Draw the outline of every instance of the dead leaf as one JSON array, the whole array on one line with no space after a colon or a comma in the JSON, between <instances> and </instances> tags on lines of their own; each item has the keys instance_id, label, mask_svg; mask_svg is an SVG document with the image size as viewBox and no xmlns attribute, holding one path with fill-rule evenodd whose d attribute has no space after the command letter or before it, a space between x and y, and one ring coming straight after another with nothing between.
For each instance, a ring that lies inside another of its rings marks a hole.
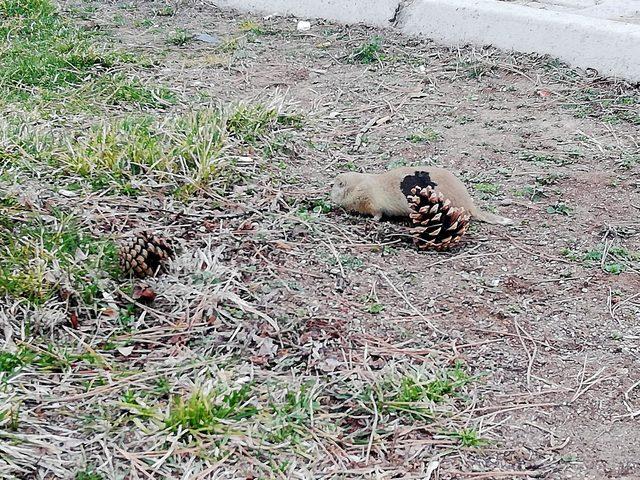
<instances>
[{"instance_id":1,"label":"dead leaf","mask_svg":"<svg viewBox=\"0 0 640 480\"><path fill-rule=\"evenodd\" d=\"M245 231L244 232L252 231L256 229L256 224L250 220L246 220L248 221L243 222L237 230L241 232Z\"/></svg>"},{"instance_id":2,"label":"dead leaf","mask_svg":"<svg viewBox=\"0 0 640 480\"><path fill-rule=\"evenodd\" d=\"M187 338L187 335L183 334L178 334L171 337L167 340L167 343L171 345L181 344L185 344L184 343Z\"/></svg>"},{"instance_id":3,"label":"dead leaf","mask_svg":"<svg viewBox=\"0 0 640 480\"><path fill-rule=\"evenodd\" d=\"M77 192L75 192L68 190L64 189L60 189L59 188L58 193L65 197L70 198L76 197L78 196Z\"/></svg>"},{"instance_id":4,"label":"dead leaf","mask_svg":"<svg viewBox=\"0 0 640 480\"><path fill-rule=\"evenodd\" d=\"M335 371L338 366L342 365L340 361L333 357L330 357L318 363L317 366L319 369L325 372L331 372Z\"/></svg>"},{"instance_id":5,"label":"dead leaf","mask_svg":"<svg viewBox=\"0 0 640 480\"><path fill-rule=\"evenodd\" d=\"M267 357L258 355L253 355L255 356L250 356L249 359L254 365L261 365L259 366L265 365L269 363L269 361Z\"/></svg>"},{"instance_id":6,"label":"dead leaf","mask_svg":"<svg viewBox=\"0 0 640 480\"><path fill-rule=\"evenodd\" d=\"M544 89L540 90L539 90L536 92L538 96L543 97L543 98L550 97L552 93L548 90Z\"/></svg>"},{"instance_id":7,"label":"dead leaf","mask_svg":"<svg viewBox=\"0 0 640 480\"><path fill-rule=\"evenodd\" d=\"M141 285L135 285L133 291L132 298L141 302L142 303L149 303L153 302L156 297L155 291L148 285L143 284Z\"/></svg>"},{"instance_id":8,"label":"dead leaf","mask_svg":"<svg viewBox=\"0 0 640 480\"><path fill-rule=\"evenodd\" d=\"M106 318L109 319L114 320L119 317L118 316L118 309L113 307L108 307L104 309L103 309L101 313L101 316Z\"/></svg>"},{"instance_id":9,"label":"dead leaf","mask_svg":"<svg viewBox=\"0 0 640 480\"><path fill-rule=\"evenodd\" d=\"M134 347L132 346L127 346L125 347L118 347L117 350L120 354L126 357L128 357L133 351Z\"/></svg>"},{"instance_id":10,"label":"dead leaf","mask_svg":"<svg viewBox=\"0 0 640 480\"><path fill-rule=\"evenodd\" d=\"M75 259L77 262L81 262L87 260L88 256L88 255L79 248L77 248L75 254Z\"/></svg>"},{"instance_id":11,"label":"dead leaf","mask_svg":"<svg viewBox=\"0 0 640 480\"><path fill-rule=\"evenodd\" d=\"M275 247L282 250L292 250L293 248L293 246L283 241L279 240L274 243Z\"/></svg>"},{"instance_id":12,"label":"dead leaf","mask_svg":"<svg viewBox=\"0 0 640 480\"><path fill-rule=\"evenodd\" d=\"M254 338L259 342L260 346L257 352L259 356L271 357L278 351L278 347L271 338L267 337L264 338L256 337Z\"/></svg>"},{"instance_id":13,"label":"dead leaf","mask_svg":"<svg viewBox=\"0 0 640 480\"><path fill-rule=\"evenodd\" d=\"M76 312L71 312L69 318L71 325L74 329L78 329L79 327L78 317Z\"/></svg>"},{"instance_id":14,"label":"dead leaf","mask_svg":"<svg viewBox=\"0 0 640 480\"><path fill-rule=\"evenodd\" d=\"M210 232L215 230L218 228L219 224L213 221L205 220L203 223L203 225L205 229L205 231Z\"/></svg>"}]
</instances>

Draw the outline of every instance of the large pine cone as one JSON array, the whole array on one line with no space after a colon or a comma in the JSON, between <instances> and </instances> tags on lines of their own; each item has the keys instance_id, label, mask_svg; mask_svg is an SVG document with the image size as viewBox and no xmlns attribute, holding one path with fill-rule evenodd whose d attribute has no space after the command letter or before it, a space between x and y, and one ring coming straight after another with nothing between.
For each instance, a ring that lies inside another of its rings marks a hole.
<instances>
[{"instance_id":1,"label":"large pine cone","mask_svg":"<svg viewBox=\"0 0 640 480\"><path fill-rule=\"evenodd\" d=\"M174 253L172 248L166 239L147 231L143 231L122 243L119 249L120 264L122 269L125 274L133 274L134 276L142 278L155 275L164 268L164 265L167 260L173 257Z\"/></svg>"},{"instance_id":2,"label":"large pine cone","mask_svg":"<svg viewBox=\"0 0 640 480\"><path fill-rule=\"evenodd\" d=\"M418 186L411 189L412 195L407 196L411 210L410 216L415 227L410 230L414 237L414 243L421 249L445 250L458 243L468 228L470 217L462 207L453 207L450 201L444 198L443 193L435 191L432 187L422 188Z\"/></svg>"}]
</instances>

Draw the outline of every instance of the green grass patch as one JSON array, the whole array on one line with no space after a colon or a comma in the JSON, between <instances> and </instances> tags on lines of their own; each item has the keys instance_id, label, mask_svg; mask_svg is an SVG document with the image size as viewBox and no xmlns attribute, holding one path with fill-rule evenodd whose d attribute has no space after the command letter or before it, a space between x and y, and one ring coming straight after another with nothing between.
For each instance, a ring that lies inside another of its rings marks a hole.
<instances>
[{"instance_id":1,"label":"green grass patch","mask_svg":"<svg viewBox=\"0 0 640 480\"><path fill-rule=\"evenodd\" d=\"M31 365L41 370L53 372L61 372L69 369L73 361L78 359L78 357L69 353L69 352L62 348L52 344L48 344L32 350L32 349L26 346L21 348L18 354L24 366Z\"/></svg>"},{"instance_id":2,"label":"green grass patch","mask_svg":"<svg viewBox=\"0 0 640 480\"><path fill-rule=\"evenodd\" d=\"M442 135L438 132L430 128L426 128L421 131L410 134L407 138L407 140L413 143L434 143L438 141L442 138Z\"/></svg>"},{"instance_id":3,"label":"green grass patch","mask_svg":"<svg viewBox=\"0 0 640 480\"><path fill-rule=\"evenodd\" d=\"M370 64L381 61L383 58L382 48L383 50L383 39L379 36L373 36L368 42L354 49L350 56L351 60L359 63Z\"/></svg>"},{"instance_id":4,"label":"green grass patch","mask_svg":"<svg viewBox=\"0 0 640 480\"><path fill-rule=\"evenodd\" d=\"M101 50L94 44L89 33L71 24L60 17L52 3L47 0L4 0L0 5L0 33L5 41L0 47L0 90L5 98L27 100L32 94L51 93L61 94L65 90L79 85L120 61L118 53Z\"/></svg>"},{"instance_id":5,"label":"green grass patch","mask_svg":"<svg viewBox=\"0 0 640 480\"><path fill-rule=\"evenodd\" d=\"M265 34L265 31L257 23L252 20L247 20L240 23L239 28L240 32L249 33L256 36Z\"/></svg>"},{"instance_id":6,"label":"green grass patch","mask_svg":"<svg viewBox=\"0 0 640 480\"><path fill-rule=\"evenodd\" d=\"M385 306L379 303L375 302L370 304L367 308L367 312L371 314L378 314L385 310Z\"/></svg>"},{"instance_id":7,"label":"green grass patch","mask_svg":"<svg viewBox=\"0 0 640 480\"><path fill-rule=\"evenodd\" d=\"M0 295L25 300L33 304L43 304L64 286L76 290L81 298L93 301L106 278L115 277L119 274L117 259L117 247L110 241L96 240L79 228L73 218L57 213L55 219L46 222L38 218L27 221L13 221L6 217L0 223Z\"/></svg>"},{"instance_id":8,"label":"green grass patch","mask_svg":"<svg viewBox=\"0 0 640 480\"><path fill-rule=\"evenodd\" d=\"M0 46L0 93L3 103L18 103L21 108L35 109L41 105L43 117L56 117L66 112L94 112L97 101L109 105L134 105L147 108L162 108L175 103L175 96L168 88L151 86L137 77L121 71L114 74L114 67L121 67L126 64L149 66L149 60L130 53L121 52L98 43L95 34L76 26L70 21L61 17L49 0L7 0L0 4L0 32L4 41Z\"/></svg>"},{"instance_id":9,"label":"green grass patch","mask_svg":"<svg viewBox=\"0 0 640 480\"><path fill-rule=\"evenodd\" d=\"M640 125L640 95L633 91L628 91L618 96L607 90L589 87L576 91L571 91L568 96L568 100L562 106L571 111L574 116L578 118L583 118L588 117L601 119L604 123L615 124L628 123L632 125Z\"/></svg>"},{"instance_id":10,"label":"green grass patch","mask_svg":"<svg viewBox=\"0 0 640 480\"><path fill-rule=\"evenodd\" d=\"M169 412L165 420L165 426L174 432L181 431L193 434L202 433L212 433L220 430L223 420L232 420L236 421L251 417L257 414L257 408L249 404L251 388L248 384L239 389L220 396L217 392L207 393L197 391L187 398L176 397L171 405Z\"/></svg>"},{"instance_id":11,"label":"green grass patch","mask_svg":"<svg viewBox=\"0 0 640 480\"><path fill-rule=\"evenodd\" d=\"M470 60L458 63L458 68L465 73L467 78L471 79L475 79L479 80L484 76L488 75L492 73L496 70L496 66L484 61L476 60Z\"/></svg>"},{"instance_id":12,"label":"green grass patch","mask_svg":"<svg viewBox=\"0 0 640 480\"><path fill-rule=\"evenodd\" d=\"M562 175L552 173L535 177L535 184L525 186L520 189L514 191L515 195L528 198L532 201L539 201L548 196L547 192L551 186L557 184L562 179Z\"/></svg>"},{"instance_id":13,"label":"green grass patch","mask_svg":"<svg viewBox=\"0 0 640 480\"><path fill-rule=\"evenodd\" d=\"M156 381L153 391L154 394L158 396L163 396L167 395L171 392L172 386L169 380L165 377L159 377Z\"/></svg>"},{"instance_id":14,"label":"green grass patch","mask_svg":"<svg viewBox=\"0 0 640 480\"><path fill-rule=\"evenodd\" d=\"M0 5L0 15L7 17L18 17L31 18L33 19L50 17L54 13L55 9L49 0L4 0Z\"/></svg>"},{"instance_id":15,"label":"green grass patch","mask_svg":"<svg viewBox=\"0 0 640 480\"><path fill-rule=\"evenodd\" d=\"M183 46L192 41L194 35L188 31L184 29L179 28L172 32L167 38L167 43L176 46Z\"/></svg>"},{"instance_id":16,"label":"green grass patch","mask_svg":"<svg viewBox=\"0 0 640 480\"><path fill-rule=\"evenodd\" d=\"M458 440L462 447L473 448L478 447L484 445L488 443L488 441L482 438L477 430L470 428L467 428L456 431L450 432L445 433L445 435Z\"/></svg>"},{"instance_id":17,"label":"green grass patch","mask_svg":"<svg viewBox=\"0 0 640 480\"><path fill-rule=\"evenodd\" d=\"M166 87L149 85L136 77L119 73L111 75L103 75L90 85L88 94L93 94L100 98L107 104L115 105L128 104L134 104L145 107L154 108L164 108L176 103L176 95Z\"/></svg>"},{"instance_id":18,"label":"green grass patch","mask_svg":"<svg viewBox=\"0 0 640 480\"><path fill-rule=\"evenodd\" d=\"M474 379L467 374L462 364L458 363L452 368L438 372L435 376L424 376L417 372L413 372L396 381L390 382L383 388L384 393L381 403L381 408L386 411L421 416L430 416L432 403L438 404L454 398L459 398L463 392L463 388Z\"/></svg>"},{"instance_id":19,"label":"green grass patch","mask_svg":"<svg viewBox=\"0 0 640 480\"><path fill-rule=\"evenodd\" d=\"M327 253L327 263L332 266L338 266L338 261L345 270L354 271L360 270L364 267L365 263L362 259L354 255L348 254L339 254L337 260L335 256L330 253Z\"/></svg>"},{"instance_id":20,"label":"green grass patch","mask_svg":"<svg viewBox=\"0 0 640 480\"><path fill-rule=\"evenodd\" d=\"M527 198L533 202L539 201L547 196L545 192L545 189L537 185L528 185L514 191L514 195Z\"/></svg>"},{"instance_id":21,"label":"green grass patch","mask_svg":"<svg viewBox=\"0 0 640 480\"><path fill-rule=\"evenodd\" d=\"M572 164L576 162L576 159L582 156L580 153L574 152L561 152L553 153L530 151L521 151L519 154L519 159L530 162L540 166L546 166L551 165L564 166Z\"/></svg>"},{"instance_id":22,"label":"green grass patch","mask_svg":"<svg viewBox=\"0 0 640 480\"><path fill-rule=\"evenodd\" d=\"M100 187L110 183L126 186L135 181L182 184L189 183L204 185L209 181L234 174L231 164L223 158L222 152L228 135L223 111L211 109L172 118L161 124L150 117L131 117L99 125L52 156L54 162L62 166L70 173L78 174L86 178L99 180L103 185L95 185Z\"/></svg>"},{"instance_id":23,"label":"green grass patch","mask_svg":"<svg viewBox=\"0 0 640 480\"><path fill-rule=\"evenodd\" d=\"M7 402L3 402L3 403L0 407L0 429L7 431L17 431L19 426L20 420L19 416L21 403L17 403L11 404Z\"/></svg>"},{"instance_id":24,"label":"green grass patch","mask_svg":"<svg viewBox=\"0 0 640 480\"><path fill-rule=\"evenodd\" d=\"M284 127L301 128L303 121L301 115L280 113L277 109L258 103L256 104L239 104L232 108L228 115L226 122L226 127L230 135L246 143L254 144L263 139L269 132L274 130L278 127Z\"/></svg>"},{"instance_id":25,"label":"green grass patch","mask_svg":"<svg viewBox=\"0 0 640 480\"><path fill-rule=\"evenodd\" d=\"M626 269L625 265L620 263L606 263L603 268L606 272L614 275L618 275L625 271Z\"/></svg>"},{"instance_id":26,"label":"green grass patch","mask_svg":"<svg viewBox=\"0 0 640 480\"><path fill-rule=\"evenodd\" d=\"M474 189L488 196L493 196L499 193L500 188L500 184L482 182L481 183L477 183L473 185Z\"/></svg>"},{"instance_id":27,"label":"green grass patch","mask_svg":"<svg viewBox=\"0 0 640 480\"><path fill-rule=\"evenodd\" d=\"M23 344L15 353L3 352L0 351L0 372L4 372L10 375L22 368L32 367L42 371L53 372L60 372L69 370L73 364L81 362L93 366L105 363L94 352L85 352L75 353L69 349L56 344L38 344L38 341L33 344Z\"/></svg>"},{"instance_id":28,"label":"green grass patch","mask_svg":"<svg viewBox=\"0 0 640 480\"><path fill-rule=\"evenodd\" d=\"M20 357L10 352L0 351L0 372L11 374L22 365L22 361Z\"/></svg>"},{"instance_id":29,"label":"green grass patch","mask_svg":"<svg viewBox=\"0 0 640 480\"><path fill-rule=\"evenodd\" d=\"M249 143L254 143L259 139L265 135L270 128L277 120L277 113L274 109L268 108L263 105L258 104L256 105L239 105L229 116L226 124L230 135L240 138Z\"/></svg>"},{"instance_id":30,"label":"green grass patch","mask_svg":"<svg viewBox=\"0 0 640 480\"><path fill-rule=\"evenodd\" d=\"M333 206L330 202L323 198L318 199L309 199L302 202L298 209L298 216L306 220L309 220L315 216L326 214L332 211Z\"/></svg>"},{"instance_id":31,"label":"green grass patch","mask_svg":"<svg viewBox=\"0 0 640 480\"><path fill-rule=\"evenodd\" d=\"M299 442L305 435L313 417L313 412L320 407L312 392L312 388L307 385L303 385L298 389L291 389L286 391L284 398L281 402L273 402L270 406L273 412L273 423L267 436L267 440L272 443L277 444L287 441L294 443Z\"/></svg>"},{"instance_id":32,"label":"green grass patch","mask_svg":"<svg viewBox=\"0 0 640 480\"><path fill-rule=\"evenodd\" d=\"M155 10L155 15L159 17L169 17L174 16L176 12L174 8L170 6L166 6L159 9Z\"/></svg>"},{"instance_id":33,"label":"green grass patch","mask_svg":"<svg viewBox=\"0 0 640 480\"><path fill-rule=\"evenodd\" d=\"M623 170L631 170L635 166L640 164L640 154L624 154L620 159L616 161L616 165Z\"/></svg>"},{"instance_id":34,"label":"green grass patch","mask_svg":"<svg viewBox=\"0 0 640 480\"><path fill-rule=\"evenodd\" d=\"M17 118L5 125L0 138L0 156L23 169L32 169L36 165L49 164L62 176L75 175L85 178L95 190L112 187L124 194L137 195L144 186L166 185L176 191L213 187L223 189L242 180L242 172L236 166L235 158L230 149L237 146L241 150L248 145L260 147L269 144L273 134L297 124L297 116L281 114L275 109L259 104L239 104L229 109L210 108L185 114L166 117L162 120L150 115L134 115L100 123L81 131L68 130L65 134L29 128ZM130 89L125 93L130 97L133 92L141 96L138 101L155 102L158 96Z\"/></svg>"},{"instance_id":35,"label":"green grass patch","mask_svg":"<svg viewBox=\"0 0 640 480\"><path fill-rule=\"evenodd\" d=\"M87 469L76 473L74 477L74 480L104 480L103 476L92 469Z\"/></svg>"},{"instance_id":36,"label":"green grass patch","mask_svg":"<svg viewBox=\"0 0 640 480\"><path fill-rule=\"evenodd\" d=\"M547 214L552 214L568 216L572 213L573 209L564 203L562 202L557 202L553 205L549 205L546 209Z\"/></svg>"},{"instance_id":37,"label":"green grass patch","mask_svg":"<svg viewBox=\"0 0 640 480\"><path fill-rule=\"evenodd\" d=\"M606 257L603 263L603 258L605 254L605 249L603 245L597 245L596 247L586 251L582 251L570 248L565 248L561 250L561 254L565 257L573 261L581 263L586 267L596 267L601 266L604 271L614 275L618 275L630 268L636 269L640 268L640 252L633 252L623 247L613 246L606 250Z\"/></svg>"}]
</instances>

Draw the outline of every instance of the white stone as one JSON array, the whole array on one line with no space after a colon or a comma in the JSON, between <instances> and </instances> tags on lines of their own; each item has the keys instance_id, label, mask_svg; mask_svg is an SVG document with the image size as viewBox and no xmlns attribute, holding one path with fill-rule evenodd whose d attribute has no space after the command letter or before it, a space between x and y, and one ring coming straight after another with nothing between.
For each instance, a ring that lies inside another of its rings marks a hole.
<instances>
[{"instance_id":1,"label":"white stone","mask_svg":"<svg viewBox=\"0 0 640 480\"><path fill-rule=\"evenodd\" d=\"M311 28L311 23L308 21L300 21L297 23L297 27L296 27L298 31L309 31Z\"/></svg>"}]
</instances>

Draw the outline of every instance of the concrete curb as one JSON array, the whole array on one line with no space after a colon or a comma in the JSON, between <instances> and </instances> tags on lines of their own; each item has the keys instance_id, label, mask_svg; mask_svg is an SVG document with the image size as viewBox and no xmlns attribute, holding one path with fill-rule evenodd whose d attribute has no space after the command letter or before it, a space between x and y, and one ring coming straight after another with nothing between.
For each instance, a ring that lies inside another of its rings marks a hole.
<instances>
[{"instance_id":1,"label":"concrete curb","mask_svg":"<svg viewBox=\"0 0 640 480\"><path fill-rule=\"evenodd\" d=\"M396 0L216 0L214 5L225 8L232 8L243 11L258 12L266 14L292 15L304 18L321 18L342 23L363 23L374 26L388 27L392 18L394 17L399 4Z\"/></svg>"},{"instance_id":2,"label":"concrete curb","mask_svg":"<svg viewBox=\"0 0 640 480\"><path fill-rule=\"evenodd\" d=\"M570 13L539 9L491 0L261 0L215 0L215 6L268 14L292 15L304 18L320 18L345 23L361 23L394 29L408 35L424 36L451 46L467 44L492 45L503 49L552 55L576 67L596 69L602 75L622 78L634 82L640 82L640 25Z\"/></svg>"},{"instance_id":3,"label":"concrete curb","mask_svg":"<svg viewBox=\"0 0 640 480\"><path fill-rule=\"evenodd\" d=\"M604 75L621 77L633 81L640 81L640 26L568 13L537 9L490 0L418 0L403 10L398 27L406 34L425 36L449 45L470 43L495 46L503 49L534 53L549 54L580 68L594 68Z\"/></svg>"}]
</instances>

